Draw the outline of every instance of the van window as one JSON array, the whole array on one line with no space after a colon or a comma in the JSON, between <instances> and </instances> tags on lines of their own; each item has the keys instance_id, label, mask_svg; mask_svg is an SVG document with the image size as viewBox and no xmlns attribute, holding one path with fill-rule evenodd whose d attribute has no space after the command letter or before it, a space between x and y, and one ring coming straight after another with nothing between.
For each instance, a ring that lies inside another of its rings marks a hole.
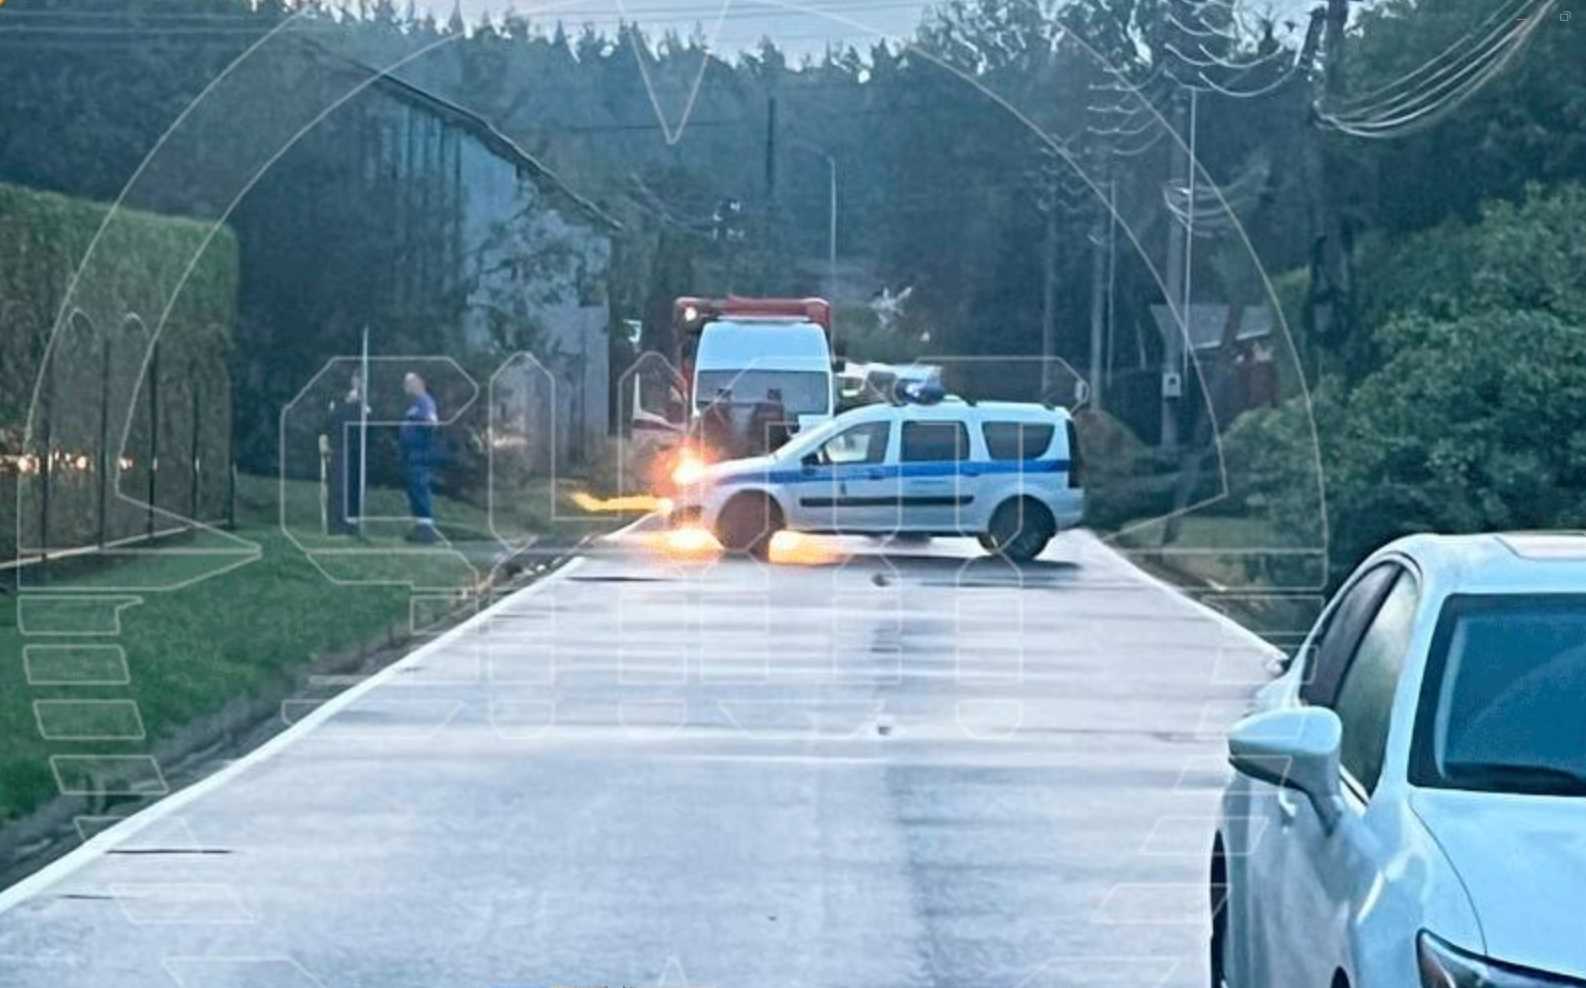
<instances>
[{"instance_id":1,"label":"van window","mask_svg":"<svg viewBox=\"0 0 1586 988\"><path fill-rule=\"evenodd\" d=\"M1040 457L1050 446L1056 427L1050 424L1016 422L985 422L983 426L983 433L990 460L1031 460Z\"/></svg>"},{"instance_id":2,"label":"van window","mask_svg":"<svg viewBox=\"0 0 1586 988\"><path fill-rule=\"evenodd\" d=\"M909 421L902 424L901 462L942 461L960 461L968 458L969 448L968 434L963 422L931 422Z\"/></svg>"}]
</instances>

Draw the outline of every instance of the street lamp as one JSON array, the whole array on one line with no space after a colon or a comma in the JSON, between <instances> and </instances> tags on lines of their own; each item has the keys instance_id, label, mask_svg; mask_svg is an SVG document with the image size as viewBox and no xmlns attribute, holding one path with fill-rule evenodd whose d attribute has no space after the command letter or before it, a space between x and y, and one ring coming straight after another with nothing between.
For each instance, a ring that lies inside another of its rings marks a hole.
<instances>
[{"instance_id":1,"label":"street lamp","mask_svg":"<svg viewBox=\"0 0 1586 988\"><path fill-rule=\"evenodd\" d=\"M793 140L792 144L814 153L824 159L828 167L829 177L828 269L828 281L826 293L829 299L835 294L837 281L837 211L838 207L837 184L837 164L833 156L818 146L803 140Z\"/></svg>"}]
</instances>

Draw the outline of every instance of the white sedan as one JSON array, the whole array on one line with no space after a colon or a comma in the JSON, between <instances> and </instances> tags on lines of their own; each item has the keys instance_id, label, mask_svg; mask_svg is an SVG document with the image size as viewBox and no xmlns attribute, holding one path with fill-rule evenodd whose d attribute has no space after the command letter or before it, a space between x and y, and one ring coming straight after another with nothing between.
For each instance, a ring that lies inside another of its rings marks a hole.
<instances>
[{"instance_id":1,"label":"white sedan","mask_svg":"<svg viewBox=\"0 0 1586 988\"><path fill-rule=\"evenodd\" d=\"M1225 794L1211 862L1212 984L1246 988L1437 988L1586 986L1586 534L1526 534L1405 538L1371 556L1336 596L1288 671L1258 696L1258 712L1234 727L1228 742L1235 778Z\"/></svg>"}]
</instances>

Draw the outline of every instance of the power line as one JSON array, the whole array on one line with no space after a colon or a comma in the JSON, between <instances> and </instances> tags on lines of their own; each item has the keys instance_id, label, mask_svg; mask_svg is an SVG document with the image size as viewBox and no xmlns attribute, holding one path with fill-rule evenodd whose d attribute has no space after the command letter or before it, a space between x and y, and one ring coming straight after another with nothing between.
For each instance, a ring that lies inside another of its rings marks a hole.
<instances>
[{"instance_id":1,"label":"power line","mask_svg":"<svg viewBox=\"0 0 1586 988\"><path fill-rule=\"evenodd\" d=\"M1362 120L1400 112L1431 95L1440 93L1451 84L1455 87L1474 70L1494 55L1502 52L1528 26L1525 18L1509 22L1509 31L1501 36L1495 34L1483 41L1484 48L1473 52L1461 62L1451 64L1419 86L1414 92L1379 101L1375 105L1354 107L1344 112L1331 115L1343 120Z\"/></svg>"},{"instance_id":2,"label":"power line","mask_svg":"<svg viewBox=\"0 0 1586 988\"><path fill-rule=\"evenodd\" d=\"M1537 0L1505 0L1505 4L1499 7L1494 13L1457 39L1441 52L1410 72L1377 88L1345 100L1339 106L1340 110L1353 109L1371 102L1392 92L1401 86L1418 79L1425 73L1437 67L1438 63L1451 56L1474 38L1476 34L1490 24L1497 24L1500 31L1504 22L1513 22L1520 11L1529 6ZM1485 40L1476 45L1484 44L1493 36L1490 32Z\"/></svg>"},{"instance_id":3,"label":"power line","mask_svg":"<svg viewBox=\"0 0 1586 988\"><path fill-rule=\"evenodd\" d=\"M1328 127L1353 136L1378 139L1405 136L1435 125L1461 106L1501 73L1545 20L1545 15L1557 0L1544 0L1542 7L1532 16L1516 21L1512 29L1501 41L1472 59L1455 75L1435 86L1388 107L1381 108L1370 114L1353 114L1344 116L1322 112L1318 117Z\"/></svg>"}]
</instances>

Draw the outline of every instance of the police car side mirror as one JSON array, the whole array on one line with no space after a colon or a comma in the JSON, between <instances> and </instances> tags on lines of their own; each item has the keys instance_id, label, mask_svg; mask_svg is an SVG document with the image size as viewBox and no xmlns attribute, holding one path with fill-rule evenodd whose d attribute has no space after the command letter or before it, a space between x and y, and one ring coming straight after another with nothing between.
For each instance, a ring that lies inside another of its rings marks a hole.
<instances>
[{"instance_id":1,"label":"police car side mirror","mask_svg":"<svg viewBox=\"0 0 1586 988\"><path fill-rule=\"evenodd\" d=\"M820 465L820 458L818 452L812 452L804 455L801 460L801 464L806 471L811 470Z\"/></svg>"}]
</instances>

